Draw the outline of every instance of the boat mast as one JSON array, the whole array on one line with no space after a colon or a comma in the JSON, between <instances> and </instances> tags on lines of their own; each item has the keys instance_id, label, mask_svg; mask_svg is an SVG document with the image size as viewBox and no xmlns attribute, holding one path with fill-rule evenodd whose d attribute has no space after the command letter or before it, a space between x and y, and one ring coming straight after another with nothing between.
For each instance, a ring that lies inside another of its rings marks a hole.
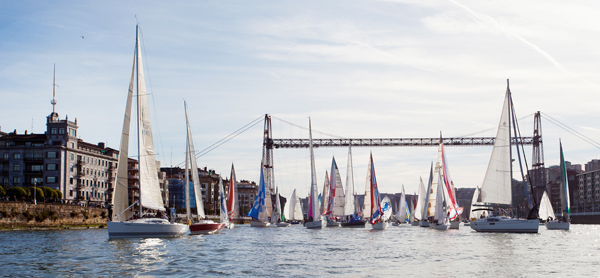
<instances>
[{"instance_id":1,"label":"boat mast","mask_svg":"<svg viewBox=\"0 0 600 278\"><path fill-rule=\"evenodd\" d=\"M191 159L190 154L190 139L191 134L189 133L189 124L187 112L187 105L184 99L184 108L186 116L186 125L188 128L186 128L186 146L185 169L185 182L184 187L187 217L187 220L190 220L191 213L189 195L190 194L189 189L189 159Z\"/></svg>"},{"instance_id":2,"label":"boat mast","mask_svg":"<svg viewBox=\"0 0 600 278\"><path fill-rule=\"evenodd\" d=\"M136 81L137 79L136 86L137 112L137 123L138 145L138 172L139 178L138 176L139 184L139 201L140 217L143 216L142 197L141 191L142 183L141 173L139 164L141 160L141 144L139 120L140 114L139 115L140 110L139 87L139 62L140 56L139 49L140 51L139 40L139 25L136 25Z\"/></svg>"}]
</instances>

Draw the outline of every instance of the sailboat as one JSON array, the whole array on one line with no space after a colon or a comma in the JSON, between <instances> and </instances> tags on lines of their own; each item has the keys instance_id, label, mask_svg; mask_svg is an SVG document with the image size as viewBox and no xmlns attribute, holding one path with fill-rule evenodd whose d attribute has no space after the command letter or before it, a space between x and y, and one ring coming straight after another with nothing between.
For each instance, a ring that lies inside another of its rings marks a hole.
<instances>
[{"instance_id":1,"label":"sailboat","mask_svg":"<svg viewBox=\"0 0 600 278\"><path fill-rule=\"evenodd\" d=\"M372 154L371 152L370 156L369 165L367 176L367 181L370 185L370 195L365 194L365 200L368 198L370 201L370 207L368 216L369 216L372 229L377 230L386 230L389 224L386 220L387 220L383 210L381 196L380 196L377 184ZM391 206L389 209L389 214L391 214Z\"/></svg>"},{"instance_id":2,"label":"sailboat","mask_svg":"<svg viewBox=\"0 0 600 278\"><path fill-rule=\"evenodd\" d=\"M344 209L345 197L341 180L341 176L338 168L334 158L332 159L331 176L329 182L329 192L326 206L327 208L324 214L327 220L327 227L340 227L340 223L334 219L335 217L344 216Z\"/></svg>"},{"instance_id":3,"label":"sailboat","mask_svg":"<svg viewBox=\"0 0 600 278\"><path fill-rule=\"evenodd\" d=\"M481 186L481 202L486 203L489 208L492 204L505 205L511 205L512 201L511 191L512 189L512 162L511 133L513 133L516 145L517 155L519 162L527 199L532 212L538 210L529 199L527 181L523 173L520 154L520 149L521 145L517 131L516 120L511 94L507 79L507 88L502 112L494 145L484 180ZM536 216L526 220L495 216L476 220L471 223L470 227L478 232L506 232L537 233L539 228L539 221Z\"/></svg>"},{"instance_id":4,"label":"sailboat","mask_svg":"<svg viewBox=\"0 0 600 278\"><path fill-rule=\"evenodd\" d=\"M239 212L237 198L238 200L237 191L236 193L237 188L237 184L234 166L232 162L230 178L230 184L228 192L227 203L228 220L229 224L226 228L230 229L234 229L234 220L239 217Z\"/></svg>"},{"instance_id":5,"label":"sailboat","mask_svg":"<svg viewBox=\"0 0 600 278\"><path fill-rule=\"evenodd\" d=\"M252 217L251 223L251 227L268 227L272 224L268 221L269 215L269 211L267 207L266 195L266 189L264 173L264 167L261 162L260 178L258 192L257 192L253 206L248 214L248 216ZM268 198L270 199L270 194L268 194Z\"/></svg>"},{"instance_id":6,"label":"sailboat","mask_svg":"<svg viewBox=\"0 0 600 278\"><path fill-rule=\"evenodd\" d=\"M361 219L360 212L360 206L358 205L354 190L353 169L352 157L351 146L349 146L347 167L345 200L344 211L343 215L345 216L345 219L340 223L342 227L365 227L365 221Z\"/></svg>"},{"instance_id":7,"label":"sailboat","mask_svg":"<svg viewBox=\"0 0 600 278\"><path fill-rule=\"evenodd\" d=\"M319 209L318 193L316 173L314 157L313 145L312 140L312 132L310 118L309 119L309 145L311 164L311 190L309 194L309 207L307 215L308 219L305 223L305 227L309 229L321 229L326 226L326 221L322 218Z\"/></svg>"},{"instance_id":8,"label":"sailboat","mask_svg":"<svg viewBox=\"0 0 600 278\"><path fill-rule=\"evenodd\" d=\"M285 222L285 218L283 212L281 208L280 196L279 194L278 187L276 187L276 204L271 217L271 226L275 225L277 227L288 227L292 224Z\"/></svg>"},{"instance_id":9,"label":"sailboat","mask_svg":"<svg viewBox=\"0 0 600 278\"><path fill-rule=\"evenodd\" d=\"M222 179L219 180L219 189L221 204L221 223L216 223L205 216L201 187L199 181L198 169L197 165L196 156L190 124L187 111L187 104L184 100L184 107L186 119L187 132L186 141L186 149L185 174L186 178L185 187L185 196L187 211L187 220L193 223L190 224L190 234L211 234L220 232L227 224L226 217L226 209L223 205L224 200ZM192 218L190 207L190 194L189 190L190 178L190 171L191 173L191 180L193 187L197 211L197 221L191 221L193 217Z\"/></svg>"},{"instance_id":10,"label":"sailboat","mask_svg":"<svg viewBox=\"0 0 600 278\"><path fill-rule=\"evenodd\" d=\"M570 201L569 196L568 181L566 167L562 146L562 142L559 142L560 146L560 189L561 211L562 216L559 219L546 223L546 229L554 229L569 230L570 226L570 221L569 217L570 211Z\"/></svg>"},{"instance_id":11,"label":"sailboat","mask_svg":"<svg viewBox=\"0 0 600 278\"><path fill-rule=\"evenodd\" d=\"M551 219L556 219L553 208L546 191L544 191L542 197L540 201L540 204L538 214L539 219L545 221L551 221Z\"/></svg>"},{"instance_id":12,"label":"sailboat","mask_svg":"<svg viewBox=\"0 0 600 278\"><path fill-rule=\"evenodd\" d=\"M419 222L423 219L423 215L425 198L426 193L422 178L420 178L420 182L419 189L418 197L415 205L414 214L414 219L411 224L413 226L419 226Z\"/></svg>"},{"instance_id":13,"label":"sailboat","mask_svg":"<svg viewBox=\"0 0 600 278\"><path fill-rule=\"evenodd\" d=\"M429 227L429 221L430 217L433 217L433 212L432 210L435 206L435 204L432 204L432 200L435 200L431 197L433 193L432 183L433 185L433 162L430 167L430 173L428 183L427 190L425 191L422 209L423 209L422 215L422 219L420 219L419 224L420 227Z\"/></svg>"},{"instance_id":14,"label":"sailboat","mask_svg":"<svg viewBox=\"0 0 600 278\"><path fill-rule=\"evenodd\" d=\"M112 218L113 221L107 221L108 234L109 238L142 237L177 237L187 233L190 229L187 225L172 223L165 219L159 218L144 218L132 220L126 220L133 214L130 210L135 204L139 203L139 215L144 216L144 208L155 210L161 213L166 211L161 194L155 158L148 102L145 84L139 39L139 25L136 25L136 45L133 65L127 98L117 168L117 174L112 195L112 203L113 211L119 213ZM139 186L139 201L129 205L128 176L128 163L129 139L131 112L135 75L137 75L137 110L138 140Z\"/></svg>"},{"instance_id":15,"label":"sailboat","mask_svg":"<svg viewBox=\"0 0 600 278\"><path fill-rule=\"evenodd\" d=\"M295 188L292 194L286 203L283 210L283 214L281 214L285 217L285 221L291 224L299 224L302 220L303 222L303 214L299 197L296 192Z\"/></svg>"},{"instance_id":16,"label":"sailboat","mask_svg":"<svg viewBox=\"0 0 600 278\"><path fill-rule=\"evenodd\" d=\"M449 201L448 194L443 181L442 175L442 171L438 171L438 182L435 211L433 220L429 223L429 227L438 230L448 230L450 225L449 220Z\"/></svg>"},{"instance_id":17,"label":"sailboat","mask_svg":"<svg viewBox=\"0 0 600 278\"><path fill-rule=\"evenodd\" d=\"M402 191L399 203L398 204L398 208L397 213L398 214L394 215L395 220L392 224L395 226L398 226L403 223L406 223L407 209L407 205L404 187L404 185L402 185Z\"/></svg>"},{"instance_id":18,"label":"sailboat","mask_svg":"<svg viewBox=\"0 0 600 278\"><path fill-rule=\"evenodd\" d=\"M488 208L482 208L480 207L484 204L480 202L479 203L480 190L481 192L480 187L476 187L472 197L470 216L469 215L470 219L471 222L477 220L477 219L487 217Z\"/></svg>"}]
</instances>

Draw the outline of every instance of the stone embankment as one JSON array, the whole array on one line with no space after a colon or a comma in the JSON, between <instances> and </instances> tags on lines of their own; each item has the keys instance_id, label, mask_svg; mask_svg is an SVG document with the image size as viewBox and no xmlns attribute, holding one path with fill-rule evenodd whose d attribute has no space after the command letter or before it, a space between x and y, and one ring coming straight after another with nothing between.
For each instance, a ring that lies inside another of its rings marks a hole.
<instances>
[{"instance_id":1,"label":"stone embankment","mask_svg":"<svg viewBox=\"0 0 600 278\"><path fill-rule=\"evenodd\" d=\"M79 227L101 226L106 224L108 214L106 209L98 208L83 207L78 205L54 203L39 203L35 206L33 203L21 202L0 202L0 228L5 229L20 229L43 228L56 228Z\"/></svg>"}]
</instances>

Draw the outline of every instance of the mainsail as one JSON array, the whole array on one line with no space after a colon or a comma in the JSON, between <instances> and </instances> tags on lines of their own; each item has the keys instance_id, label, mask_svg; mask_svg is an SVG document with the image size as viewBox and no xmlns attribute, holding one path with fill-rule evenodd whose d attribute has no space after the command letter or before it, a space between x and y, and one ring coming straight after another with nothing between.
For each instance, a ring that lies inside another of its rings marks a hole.
<instances>
[{"instance_id":1,"label":"mainsail","mask_svg":"<svg viewBox=\"0 0 600 278\"><path fill-rule=\"evenodd\" d=\"M510 92L508 88L507 89L494 145L484 180L481 186L481 201L485 203L500 204L511 204L512 199L511 192L511 148L510 127L509 110Z\"/></svg>"},{"instance_id":2,"label":"mainsail","mask_svg":"<svg viewBox=\"0 0 600 278\"><path fill-rule=\"evenodd\" d=\"M371 186L372 181L371 178L372 172L371 174L372 166L372 159L370 159L368 165L366 181L364 198L363 205L363 216L366 217L370 217L372 214L372 197L371 190L372 184Z\"/></svg>"},{"instance_id":3,"label":"mainsail","mask_svg":"<svg viewBox=\"0 0 600 278\"><path fill-rule=\"evenodd\" d=\"M284 214L286 215L286 220L291 221L299 221L303 220L303 215L300 201L299 197L296 192L296 188L294 190L288 201L286 202L284 210Z\"/></svg>"},{"instance_id":4,"label":"mainsail","mask_svg":"<svg viewBox=\"0 0 600 278\"><path fill-rule=\"evenodd\" d=\"M355 211L355 194L354 190L353 171L353 165L352 160L351 147L349 147L348 156L346 182L346 187L345 200L344 211L343 215L352 215Z\"/></svg>"},{"instance_id":5,"label":"mainsail","mask_svg":"<svg viewBox=\"0 0 600 278\"><path fill-rule=\"evenodd\" d=\"M261 164L261 170L260 176L259 189L255 198L254 204L248 215L249 216L259 221L265 222L268 221L269 215L266 206L266 191L264 173L264 168Z\"/></svg>"},{"instance_id":6,"label":"mainsail","mask_svg":"<svg viewBox=\"0 0 600 278\"><path fill-rule=\"evenodd\" d=\"M562 146L562 142L559 141L560 149L560 180L561 184L560 187L561 207L561 211L565 221L569 220L570 208L570 204L568 184L567 172Z\"/></svg>"},{"instance_id":7,"label":"mainsail","mask_svg":"<svg viewBox=\"0 0 600 278\"><path fill-rule=\"evenodd\" d=\"M370 205L371 217L371 224L376 224L382 221L386 220L382 207L381 196L380 196L377 183L372 155L372 152L370 155L370 161L369 163L370 167L367 176L369 177L370 189L371 194L370 195L370 199L371 207ZM389 212L391 215L391 207L389 207Z\"/></svg>"},{"instance_id":8,"label":"mainsail","mask_svg":"<svg viewBox=\"0 0 600 278\"><path fill-rule=\"evenodd\" d=\"M332 174L329 181L329 195L326 214L336 216L343 216L344 214L345 197L341 180L341 175L334 158L333 157L331 172Z\"/></svg>"},{"instance_id":9,"label":"mainsail","mask_svg":"<svg viewBox=\"0 0 600 278\"><path fill-rule=\"evenodd\" d=\"M201 186L199 182L199 177L195 151L194 147L192 134L187 111L187 105L184 100L184 106L186 118L187 133L186 142L186 182L185 186L186 202L188 217L189 219L191 214L190 210L189 197L190 196L189 189L189 182L190 178L189 175L191 175L191 180L193 185L194 195L196 206L198 218L201 219L205 218L204 205L203 206L202 191Z\"/></svg>"},{"instance_id":10,"label":"mainsail","mask_svg":"<svg viewBox=\"0 0 600 278\"><path fill-rule=\"evenodd\" d=\"M232 162L232 165L230 179L230 183L228 193L227 203L227 207L229 222L233 222L235 218L239 217L238 201L237 190L237 184L234 166Z\"/></svg>"},{"instance_id":11,"label":"mainsail","mask_svg":"<svg viewBox=\"0 0 600 278\"><path fill-rule=\"evenodd\" d=\"M414 211L414 218L417 220L423 220L423 214L424 206L426 191L423 182L422 178L420 178L420 182L418 195L418 199L416 203L416 207Z\"/></svg>"},{"instance_id":12,"label":"mainsail","mask_svg":"<svg viewBox=\"0 0 600 278\"><path fill-rule=\"evenodd\" d=\"M556 217L552 208L552 205L549 199L546 191L544 191L540 203L538 214L539 218L543 220L547 220L550 218L555 219Z\"/></svg>"},{"instance_id":13,"label":"mainsail","mask_svg":"<svg viewBox=\"0 0 600 278\"><path fill-rule=\"evenodd\" d=\"M309 144L311 164L311 191L309 195L310 199L309 202L309 206L308 217L312 217L315 222L319 216L320 218L319 210L318 193L316 173L313 148L312 137L311 122L309 117Z\"/></svg>"},{"instance_id":14,"label":"mainsail","mask_svg":"<svg viewBox=\"0 0 600 278\"><path fill-rule=\"evenodd\" d=\"M322 193L320 202L321 206L320 211L321 214L325 214L327 209L327 205L329 196L329 178L327 170L325 174L325 179Z\"/></svg>"}]
</instances>

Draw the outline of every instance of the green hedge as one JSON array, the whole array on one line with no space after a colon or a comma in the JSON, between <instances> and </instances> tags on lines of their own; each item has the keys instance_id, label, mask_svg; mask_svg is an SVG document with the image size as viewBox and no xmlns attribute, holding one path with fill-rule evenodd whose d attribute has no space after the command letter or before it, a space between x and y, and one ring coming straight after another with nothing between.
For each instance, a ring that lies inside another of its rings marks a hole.
<instances>
[{"instance_id":1,"label":"green hedge","mask_svg":"<svg viewBox=\"0 0 600 278\"><path fill-rule=\"evenodd\" d=\"M11 187L6 190L6 195L12 198L13 196L17 198L20 198L28 196L28 191L26 190L22 187Z\"/></svg>"}]
</instances>

